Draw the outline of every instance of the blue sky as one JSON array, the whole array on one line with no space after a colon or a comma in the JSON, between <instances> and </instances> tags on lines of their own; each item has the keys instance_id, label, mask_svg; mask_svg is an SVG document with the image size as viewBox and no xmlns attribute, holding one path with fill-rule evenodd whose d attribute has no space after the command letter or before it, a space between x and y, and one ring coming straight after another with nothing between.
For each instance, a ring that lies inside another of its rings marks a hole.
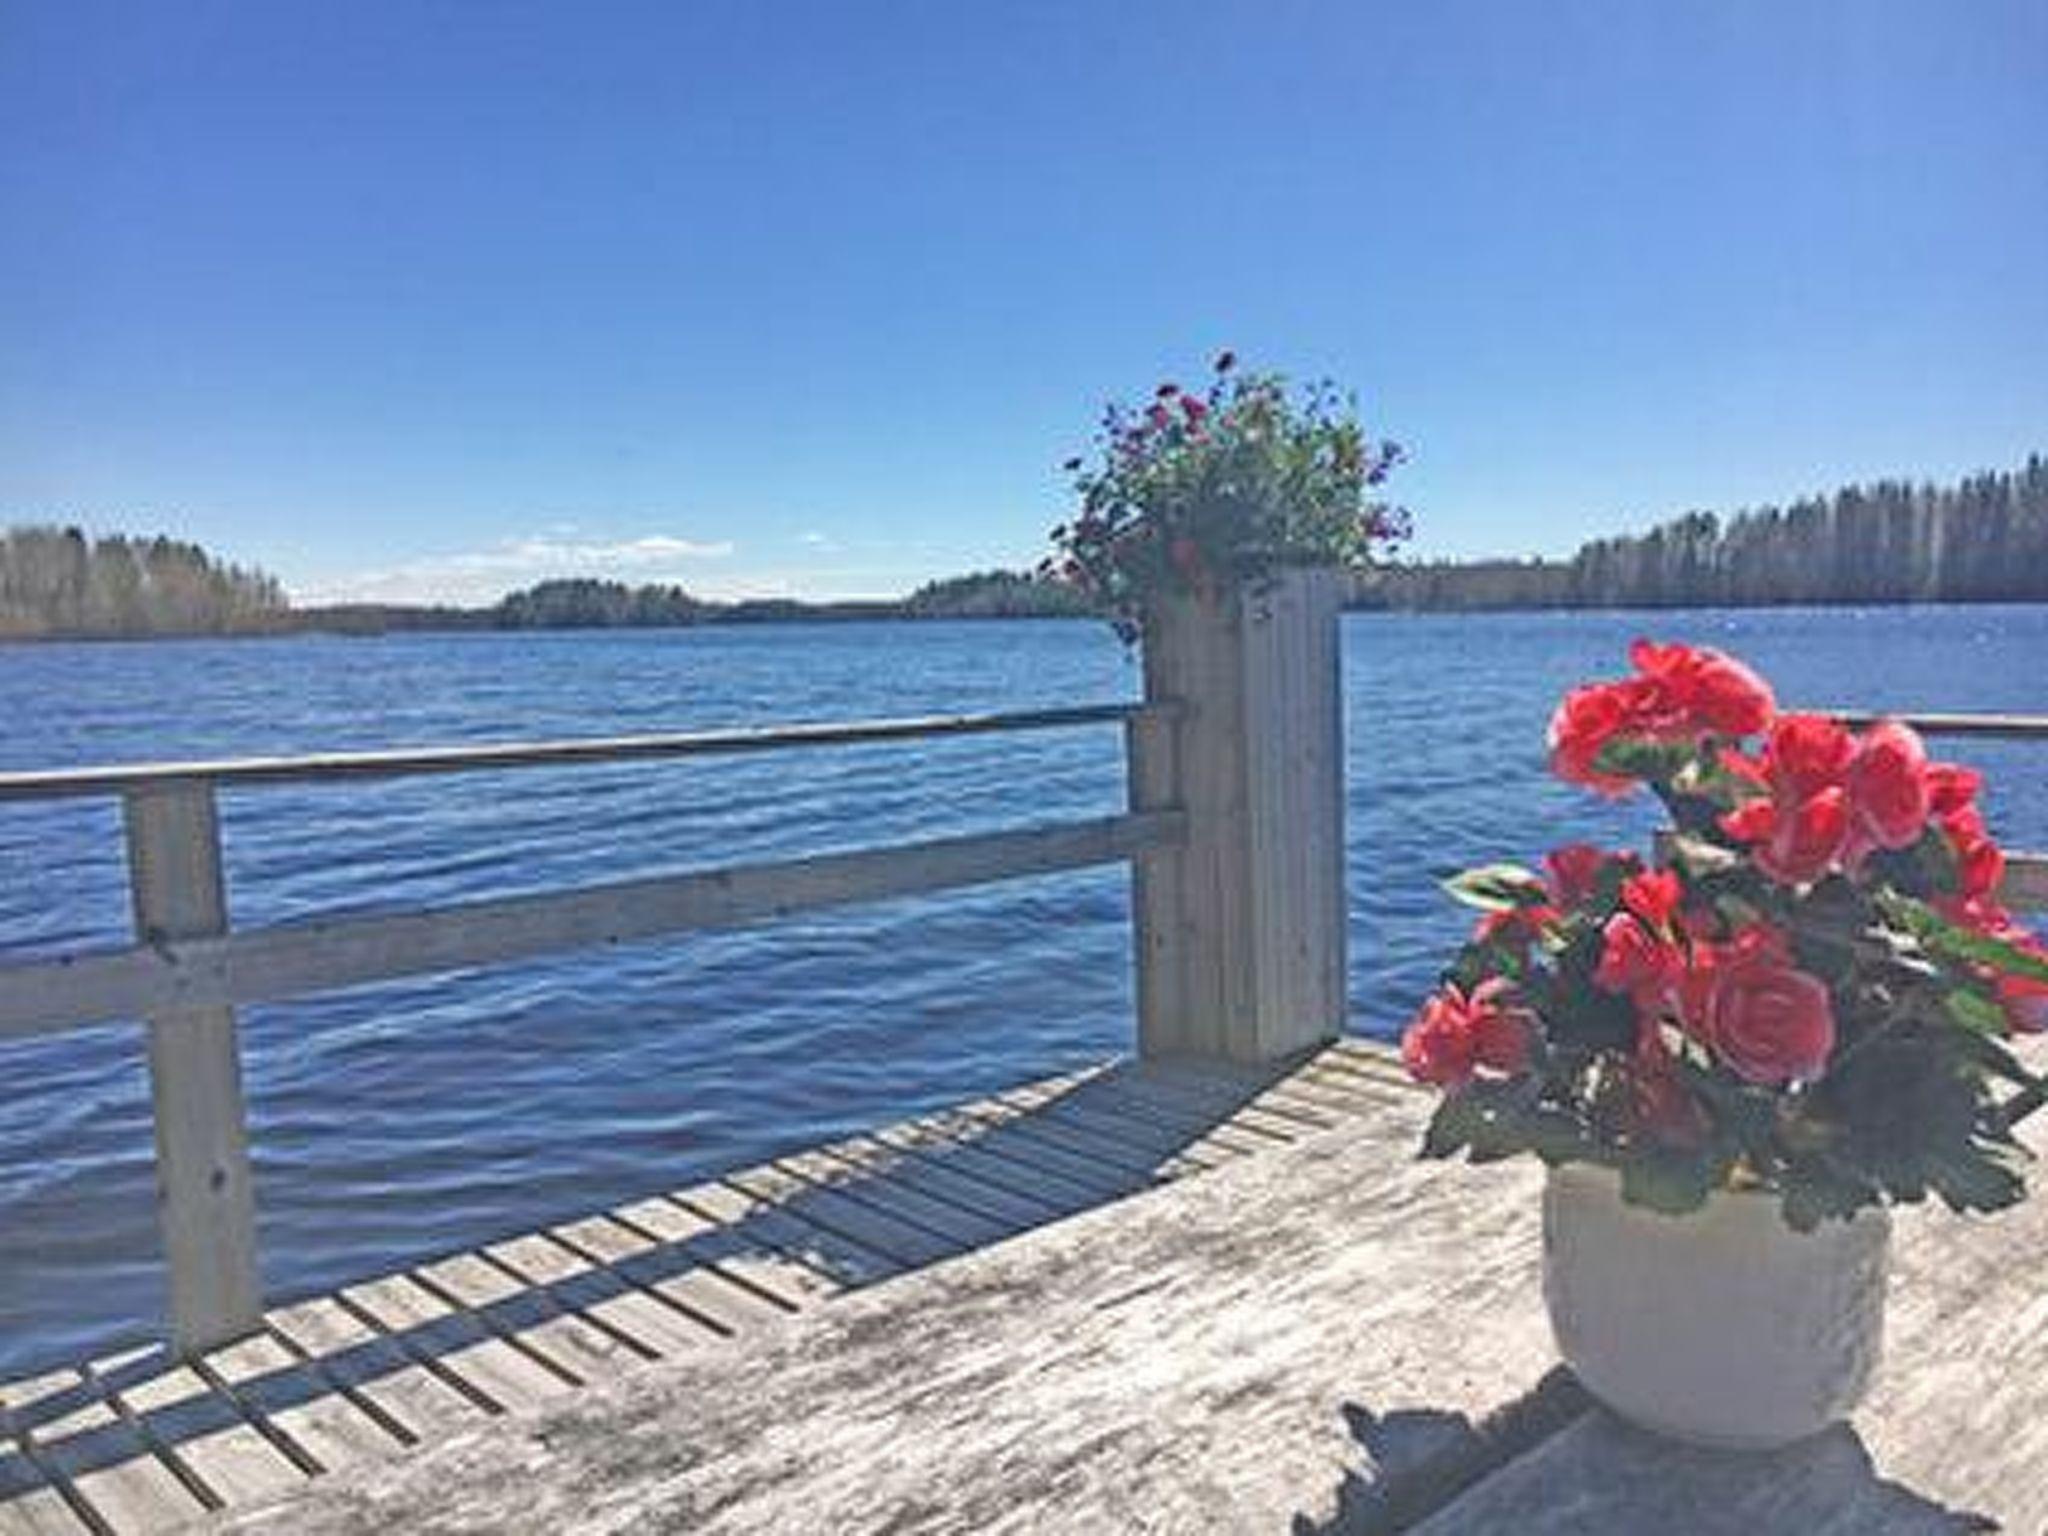
<instances>
[{"instance_id":1,"label":"blue sky","mask_svg":"<svg viewBox=\"0 0 2048 1536\"><path fill-rule=\"evenodd\" d=\"M1101 402L1199 371L1212 351L1356 387L1374 424L1414 452L1396 487L1418 516L1421 553L1546 552L1699 505L1724 509L1880 475L1947 477L2048 447L2048 7L2036 0L1640 3L892 3L130 3L0 0L0 516L179 534L279 573L300 595L482 600L547 574L674 580L706 593L893 594L929 576L1034 559L1065 502L1058 461L1084 445Z\"/></svg>"}]
</instances>

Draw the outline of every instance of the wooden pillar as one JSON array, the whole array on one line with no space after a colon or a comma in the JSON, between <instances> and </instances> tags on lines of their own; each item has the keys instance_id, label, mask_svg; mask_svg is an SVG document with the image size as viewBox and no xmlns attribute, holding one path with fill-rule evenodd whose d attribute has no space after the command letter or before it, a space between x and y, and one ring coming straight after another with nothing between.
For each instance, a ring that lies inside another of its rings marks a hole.
<instances>
[{"instance_id":1,"label":"wooden pillar","mask_svg":"<svg viewBox=\"0 0 2048 1536\"><path fill-rule=\"evenodd\" d=\"M199 1352L243 1335L260 1326L261 1294L257 1267L253 1194L235 1015L231 1008L203 1008L150 1019L149 1056L155 1124L159 1218L168 1277L170 1342L181 1355ZM211 786L194 782L130 792L124 800L134 922L139 939L145 944L217 936L228 930L216 804Z\"/></svg>"},{"instance_id":2,"label":"wooden pillar","mask_svg":"<svg viewBox=\"0 0 2048 1536\"><path fill-rule=\"evenodd\" d=\"M1143 640L1147 700L1179 700L1183 707L1174 724L1136 726L1130 741L1132 799L1139 810L1178 805L1190 818L1186 845L1149 854L1140 861L1134 891L1140 1052L1145 1055L1198 1054L1258 1062L1284 1056L1335 1037L1343 1029L1347 997L1342 703L1339 628L1343 582L1333 570L1294 570L1215 599L1179 598L1162 603L1149 615Z\"/></svg>"}]
</instances>

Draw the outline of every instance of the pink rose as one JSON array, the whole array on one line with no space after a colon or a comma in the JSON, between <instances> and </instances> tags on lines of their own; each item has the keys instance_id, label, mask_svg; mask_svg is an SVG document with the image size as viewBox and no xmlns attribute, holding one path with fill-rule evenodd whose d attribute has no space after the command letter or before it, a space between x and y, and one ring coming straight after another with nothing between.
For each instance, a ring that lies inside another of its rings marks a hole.
<instances>
[{"instance_id":1,"label":"pink rose","mask_svg":"<svg viewBox=\"0 0 2048 1536\"><path fill-rule=\"evenodd\" d=\"M1822 790L1803 802L1788 807L1782 804L1775 805L1768 837L1755 849L1755 863L1772 879L1786 885L1810 884L1829 871L1843 851L1849 828L1848 799L1839 787Z\"/></svg>"},{"instance_id":2,"label":"pink rose","mask_svg":"<svg viewBox=\"0 0 2048 1536\"><path fill-rule=\"evenodd\" d=\"M1655 934L1634 917L1618 912L1603 928L1603 950L1594 976L1595 984L1605 991L1634 998L1639 1007L1655 1007L1684 970L1684 955L1675 945Z\"/></svg>"},{"instance_id":3,"label":"pink rose","mask_svg":"<svg viewBox=\"0 0 2048 1536\"><path fill-rule=\"evenodd\" d=\"M1857 836L1880 848L1906 849L1919 839L1930 814L1929 762L1920 737L1908 727L1896 721L1883 721L1865 732L1847 769L1847 787Z\"/></svg>"},{"instance_id":4,"label":"pink rose","mask_svg":"<svg viewBox=\"0 0 2048 1536\"><path fill-rule=\"evenodd\" d=\"M1743 1080L1768 1086L1815 1079L1822 1074L1836 1039L1831 997L1823 982L1790 964L1781 934L1753 930L1731 945L1695 951L1693 968L1683 985L1681 1015L1686 1029Z\"/></svg>"},{"instance_id":5,"label":"pink rose","mask_svg":"<svg viewBox=\"0 0 2048 1536\"><path fill-rule=\"evenodd\" d=\"M1590 844L1576 843L1557 848L1545 856L1546 885L1555 904L1567 909L1579 906L1592 897L1601 874L1609 863L1629 855L1614 855Z\"/></svg>"},{"instance_id":6,"label":"pink rose","mask_svg":"<svg viewBox=\"0 0 2048 1536\"><path fill-rule=\"evenodd\" d=\"M1478 986L1468 995L1451 982L1427 1001L1404 1033L1402 1044L1403 1063L1416 1080L1448 1088L1461 1086L1481 1070L1510 1075L1522 1071L1527 1063L1533 1019L1527 1010L1512 1003L1509 983L1497 977Z\"/></svg>"},{"instance_id":7,"label":"pink rose","mask_svg":"<svg viewBox=\"0 0 2048 1536\"><path fill-rule=\"evenodd\" d=\"M1651 928L1659 930L1667 928L1680 903L1683 893L1678 874L1667 869L1643 872L1630 877L1622 885L1620 894L1623 905Z\"/></svg>"}]
</instances>

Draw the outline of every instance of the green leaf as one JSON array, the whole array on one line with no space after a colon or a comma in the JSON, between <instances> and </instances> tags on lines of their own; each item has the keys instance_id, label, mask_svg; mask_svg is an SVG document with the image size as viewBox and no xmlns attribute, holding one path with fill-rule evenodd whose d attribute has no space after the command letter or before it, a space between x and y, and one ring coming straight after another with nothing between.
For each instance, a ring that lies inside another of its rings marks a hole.
<instances>
[{"instance_id":1,"label":"green leaf","mask_svg":"<svg viewBox=\"0 0 2048 1536\"><path fill-rule=\"evenodd\" d=\"M1621 1166L1622 1198L1628 1203L1675 1217L1694 1213L1704 1205L1719 1179L1716 1160L1705 1153L1662 1148L1632 1156Z\"/></svg>"},{"instance_id":2,"label":"green leaf","mask_svg":"<svg viewBox=\"0 0 2048 1536\"><path fill-rule=\"evenodd\" d=\"M1949 921L1923 902L1903 895L1883 894L1878 898L1888 917L1905 928L1930 949L1951 959L1988 966L2015 977L2048 982L2048 956L2033 953L2006 941L1979 934Z\"/></svg>"},{"instance_id":3,"label":"green leaf","mask_svg":"<svg viewBox=\"0 0 2048 1536\"><path fill-rule=\"evenodd\" d=\"M1633 738L1615 738L1604 745L1595 759L1595 767L1601 772L1625 777L1669 782L1693 759L1695 748L1689 743L1665 743Z\"/></svg>"},{"instance_id":4,"label":"green leaf","mask_svg":"<svg viewBox=\"0 0 2048 1536\"><path fill-rule=\"evenodd\" d=\"M1929 1183L1951 1209L1958 1212L1972 1211L1989 1212L2004 1209L2016 1203L2025 1193L2025 1182L2019 1173L1987 1153L1974 1147L1959 1155L1945 1155L1929 1159Z\"/></svg>"},{"instance_id":5,"label":"green leaf","mask_svg":"<svg viewBox=\"0 0 2048 1536\"><path fill-rule=\"evenodd\" d=\"M1687 874L1696 878L1708 875L1732 872L1742 866L1743 860L1739 853L1700 836L1678 834L1671 837L1669 845L1673 860Z\"/></svg>"},{"instance_id":6,"label":"green leaf","mask_svg":"<svg viewBox=\"0 0 2048 1536\"><path fill-rule=\"evenodd\" d=\"M2005 1012L1998 1004L1971 988L1956 988L1943 997L1943 1007L1950 1019L1963 1028L1977 1034L1997 1038L2008 1032Z\"/></svg>"},{"instance_id":7,"label":"green leaf","mask_svg":"<svg viewBox=\"0 0 2048 1536\"><path fill-rule=\"evenodd\" d=\"M1464 904L1486 911L1505 911L1518 907L1539 905L1549 901L1548 892L1540 878L1525 868L1509 864L1493 864L1469 870L1441 883L1446 893Z\"/></svg>"}]
</instances>

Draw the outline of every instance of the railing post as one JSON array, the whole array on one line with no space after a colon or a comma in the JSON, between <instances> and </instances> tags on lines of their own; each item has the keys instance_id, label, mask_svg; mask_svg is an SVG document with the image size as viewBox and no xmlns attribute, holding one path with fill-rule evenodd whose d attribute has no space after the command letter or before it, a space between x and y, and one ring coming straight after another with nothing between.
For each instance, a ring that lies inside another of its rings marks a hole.
<instances>
[{"instance_id":1,"label":"railing post","mask_svg":"<svg viewBox=\"0 0 2048 1536\"><path fill-rule=\"evenodd\" d=\"M1168 600L1149 616L1143 641L1147 701L1180 701L1174 727L1139 727L1131 736L1131 786L1136 809L1179 805L1190 819L1186 846L1151 853L1139 862L1134 895L1140 1052L1145 1055L1200 1054L1255 1061L1285 1056L1340 1034L1346 1010L1345 842L1340 649L1341 577L1330 571L1294 570L1218 598Z\"/></svg>"},{"instance_id":2,"label":"railing post","mask_svg":"<svg viewBox=\"0 0 2048 1536\"><path fill-rule=\"evenodd\" d=\"M260 1325L261 1295L256 1258L253 1190L235 1018L232 1008L208 1008L150 1018L149 1057L154 1108L159 1216L167 1272L171 1344L181 1354L195 1353L248 1333ZM134 924L143 944L224 935L228 925L217 810L211 785L190 781L129 792L124 802Z\"/></svg>"}]
</instances>

